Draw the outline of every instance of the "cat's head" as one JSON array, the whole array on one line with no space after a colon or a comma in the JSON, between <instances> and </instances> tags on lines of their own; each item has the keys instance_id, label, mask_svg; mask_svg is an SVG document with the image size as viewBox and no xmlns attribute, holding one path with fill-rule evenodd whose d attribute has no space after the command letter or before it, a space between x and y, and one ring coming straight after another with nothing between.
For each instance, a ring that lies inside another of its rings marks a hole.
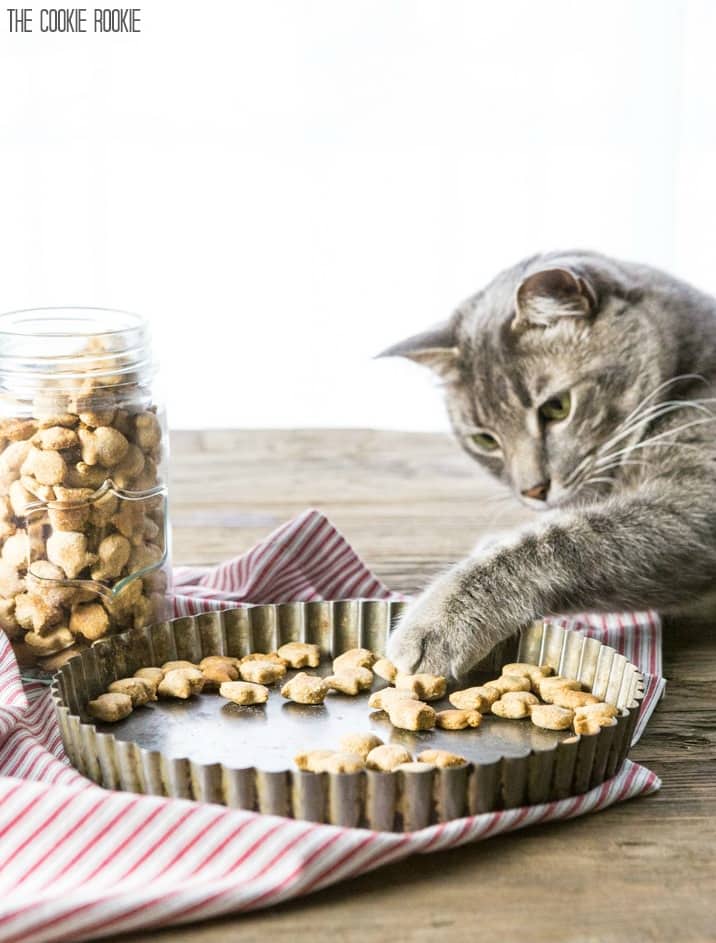
<instances>
[{"instance_id":1,"label":"cat's head","mask_svg":"<svg viewBox=\"0 0 716 943\"><path fill-rule=\"evenodd\" d=\"M486 288L462 304L446 323L389 348L384 355L401 355L432 368L443 381L452 426L463 448L477 461L508 484L526 505L541 510L593 494L609 483L587 479L611 478L619 458L601 459L624 448L630 441L628 430L630 413L656 388L667 371L660 336L651 319L650 300L641 280L632 279L628 268L596 254L576 252L533 257L498 275Z\"/></svg>"}]
</instances>

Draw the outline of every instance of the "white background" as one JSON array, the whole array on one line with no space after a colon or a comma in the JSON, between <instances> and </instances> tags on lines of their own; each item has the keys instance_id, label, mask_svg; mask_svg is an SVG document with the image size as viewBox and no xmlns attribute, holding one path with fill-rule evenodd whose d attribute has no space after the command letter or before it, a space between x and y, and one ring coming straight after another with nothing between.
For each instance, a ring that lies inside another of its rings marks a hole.
<instances>
[{"instance_id":1,"label":"white background","mask_svg":"<svg viewBox=\"0 0 716 943\"><path fill-rule=\"evenodd\" d=\"M153 321L174 426L372 426L428 429L446 426L440 396L428 373L410 363L370 359L383 347L440 319L502 267L538 249L585 246L663 266L715 292L716 148L716 5L708 0L499 0L148 0L141 5L143 33L124 37L9 35L4 4L0 27L0 310L62 304L115 306L145 312Z\"/></svg>"}]
</instances>

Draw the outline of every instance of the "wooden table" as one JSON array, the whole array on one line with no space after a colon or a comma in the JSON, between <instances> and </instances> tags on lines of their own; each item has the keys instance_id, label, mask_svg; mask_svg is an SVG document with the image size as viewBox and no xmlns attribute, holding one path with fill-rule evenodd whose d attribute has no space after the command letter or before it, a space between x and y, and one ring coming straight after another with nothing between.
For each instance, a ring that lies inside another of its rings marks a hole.
<instances>
[{"instance_id":1,"label":"wooden table","mask_svg":"<svg viewBox=\"0 0 716 943\"><path fill-rule=\"evenodd\" d=\"M302 943L324 940L340 943L432 943L434 939L590 943L640 943L644 941L703 941L716 939L716 750L716 648L712 621L667 624L664 647L667 693L633 755L664 779L661 792L575 821L540 827L448 852L411 859L269 911L151 933L158 943L259 943L279 939ZM172 510L175 563L211 563L242 551L281 522L309 506L319 507L333 520L377 574L397 590L414 591L442 567L466 553L481 533L508 529L526 516L444 435L351 430L180 432L173 436ZM140 939L133 935L116 938L117 943Z\"/></svg>"}]
</instances>

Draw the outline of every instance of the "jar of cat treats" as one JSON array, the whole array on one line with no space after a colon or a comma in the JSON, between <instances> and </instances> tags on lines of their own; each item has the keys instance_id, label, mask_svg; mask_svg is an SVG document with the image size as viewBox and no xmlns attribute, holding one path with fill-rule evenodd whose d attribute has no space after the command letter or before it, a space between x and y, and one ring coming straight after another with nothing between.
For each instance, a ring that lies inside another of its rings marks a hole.
<instances>
[{"instance_id":1,"label":"jar of cat treats","mask_svg":"<svg viewBox=\"0 0 716 943\"><path fill-rule=\"evenodd\" d=\"M165 417L157 391L157 374L146 321L129 313L102 309L62 308L29 310L0 315L0 627L10 638L21 665L53 670L77 652L105 635L163 620L168 614L169 562L169 532L167 512L167 434Z\"/></svg>"}]
</instances>

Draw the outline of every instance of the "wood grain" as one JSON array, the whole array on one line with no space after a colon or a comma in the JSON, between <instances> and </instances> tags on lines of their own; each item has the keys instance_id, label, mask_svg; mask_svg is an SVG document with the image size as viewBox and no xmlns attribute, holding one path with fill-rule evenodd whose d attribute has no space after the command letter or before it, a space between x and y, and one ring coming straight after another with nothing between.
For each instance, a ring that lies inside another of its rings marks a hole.
<instances>
[{"instance_id":1,"label":"wood grain","mask_svg":"<svg viewBox=\"0 0 716 943\"><path fill-rule=\"evenodd\" d=\"M412 859L266 912L150 933L158 943L263 943L274 938L309 943L324 939L345 943L431 943L439 936L452 941L491 939L557 943L640 943L644 941L713 941L716 937L714 848L716 844L716 649L713 621L671 619L665 629L664 652L668 691L632 756L663 777L661 792L583 819L532 829L449 852ZM355 430L180 432L173 436L172 512L175 563L211 563L246 549L276 525L309 506L317 506L333 520L376 572L394 588L411 593L441 568L463 555L485 532L501 532L526 519L526 513L507 499L445 435ZM137 934L115 938L116 943L150 938Z\"/></svg>"}]
</instances>

